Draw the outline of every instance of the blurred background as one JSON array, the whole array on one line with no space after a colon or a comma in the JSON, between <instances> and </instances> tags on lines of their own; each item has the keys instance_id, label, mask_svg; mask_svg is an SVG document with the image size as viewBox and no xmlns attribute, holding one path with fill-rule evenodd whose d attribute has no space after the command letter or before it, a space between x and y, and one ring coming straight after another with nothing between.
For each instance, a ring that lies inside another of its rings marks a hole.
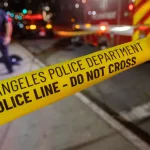
<instances>
[{"instance_id":1,"label":"blurred background","mask_svg":"<svg viewBox=\"0 0 150 150\"><path fill-rule=\"evenodd\" d=\"M21 150L25 149L60 150L101 150L125 150L132 150L141 149L146 150L150 149L149 147L141 147L150 144L150 64L148 62L118 75L92 87L80 92L80 94L74 95L58 103L26 116L0 128L2 132L2 138L0 135L0 149L7 149ZM18 61L17 65L13 65L14 71L12 74L7 74L3 62L0 63L0 80L4 79L47 66L82 56L124 43L150 36L150 0L0 0L0 7L5 10L8 16L12 20L13 30L12 41L9 48L9 52L12 57L13 61ZM78 100L85 96L101 110L105 111L111 118L107 120L105 116L94 115L93 110ZM110 121L112 118L123 126L121 127ZM132 134L128 135L124 127ZM134 135L136 140L131 139Z\"/></svg>"}]
</instances>

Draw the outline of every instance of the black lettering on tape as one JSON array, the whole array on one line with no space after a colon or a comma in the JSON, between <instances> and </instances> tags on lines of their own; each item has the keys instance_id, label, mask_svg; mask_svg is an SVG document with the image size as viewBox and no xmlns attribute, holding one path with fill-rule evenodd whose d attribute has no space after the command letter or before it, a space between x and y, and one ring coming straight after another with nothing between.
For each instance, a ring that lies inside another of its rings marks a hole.
<instances>
[{"instance_id":1,"label":"black lettering on tape","mask_svg":"<svg viewBox=\"0 0 150 150\"><path fill-rule=\"evenodd\" d=\"M119 61L118 63L117 61L114 65L115 68L115 72L120 70L119 66L120 67Z\"/></svg>"},{"instance_id":2,"label":"black lettering on tape","mask_svg":"<svg viewBox=\"0 0 150 150\"><path fill-rule=\"evenodd\" d=\"M78 82L78 84L82 84L84 82L84 78L82 74L80 74L77 76Z\"/></svg>"},{"instance_id":3,"label":"black lettering on tape","mask_svg":"<svg viewBox=\"0 0 150 150\"><path fill-rule=\"evenodd\" d=\"M131 47L134 52L134 53L139 52L139 50L137 46L136 45L136 44L132 45L131 46Z\"/></svg>"},{"instance_id":4,"label":"black lettering on tape","mask_svg":"<svg viewBox=\"0 0 150 150\"><path fill-rule=\"evenodd\" d=\"M108 68L109 69L109 73L113 73L114 71L113 67L115 66L112 64L110 64Z\"/></svg>"},{"instance_id":5,"label":"black lettering on tape","mask_svg":"<svg viewBox=\"0 0 150 150\"><path fill-rule=\"evenodd\" d=\"M58 82L53 82L55 83L52 83L54 91L54 93L56 93L60 92L60 90L58 86Z\"/></svg>"},{"instance_id":6,"label":"black lettering on tape","mask_svg":"<svg viewBox=\"0 0 150 150\"><path fill-rule=\"evenodd\" d=\"M48 71L51 78L52 79L53 79L54 71L55 73L54 69L49 69Z\"/></svg>"},{"instance_id":7,"label":"black lettering on tape","mask_svg":"<svg viewBox=\"0 0 150 150\"><path fill-rule=\"evenodd\" d=\"M104 58L102 54L99 54L97 55L102 65L102 59Z\"/></svg>"},{"instance_id":8,"label":"black lettering on tape","mask_svg":"<svg viewBox=\"0 0 150 150\"><path fill-rule=\"evenodd\" d=\"M24 80L23 76L22 78L20 78L19 77L18 82L20 86L20 89L25 89L27 87L23 87L24 82L21 80Z\"/></svg>"},{"instance_id":9,"label":"black lettering on tape","mask_svg":"<svg viewBox=\"0 0 150 150\"><path fill-rule=\"evenodd\" d=\"M133 53L132 54L131 50L129 46L126 46L126 48L129 54L132 55Z\"/></svg>"},{"instance_id":10,"label":"black lettering on tape","mask_svg":"<svg viewBox=\"0 0 150 150\"><path fill-rule=\"evenodd\" d=\"M104 54L106 61L106 62L111 61L111 59L105 52Z\"/></svg>"},{"instance_id":11,"label":"black lettering on tape","mask_svg":"<svg viewBox=\"0 0 150 150\"><path fill-rule=\"evenodd\" d=\"M18 106L17 105L14 99L12 97L11 100L14 108Z\"/></svg>"},{"instance_id":12,"label":"black lettering on tape","mask_svg":"<svg viewBox=\"0 0 150 150\"><path fill-rule=\"evenodd\" d=\"M102 76L104 76L104 71L105 67L101 67L101 68L93 70L89 72L86 72L87 77L87 81L89 81L93 80Z\"/></svg>"},{"instance_id":13,"label":"black lettering on tape","mask_svg":"<svg viewBox=\"0 0 150 150\"><path fill-rule=\"evenodd\" d=\"M80 69L80 70L84 70L86 68L83 67L82 60L78 60L77 63Z\"/></svg>"},{"instance_id":14,"label":"black lettering on tape","mask_svg":"<svg viewBox=\"0 0 150 150\"><path fill-rule=\"evenodd\" d=\"M41 92L43 97L47 96L46 95L43 87L40 87ZM46 87L47 87L47 86L46 85Z\"/></svg>"},{"instance_id":15,"label":"black lettering on tape","mask_svg":"<svg viewBox=\"0 0 150 150\"><path fill-rule=\"evenodd\" d=\"M120 53L119 55L118 49L113 50L116 52L120 59Z\"/></svg>"},{"instance_id":16,"label":"black lettering on tape","mask_svg":"<svg viewBox=\"0 0 150 150\"><path fill-rule=\"evenodd\" d=\"M131 64L134 65L136 64L136 57L133 57L132 60L133 63Z\"/></svg>"},{"instance_id":17,"label":"black lettering on tape","mask_svg":"<svg viewBox=\"0 0 150 150\"><path fill-rule=\"evenodd\" d=\"M58 77L62 77L63 75L63 73L60 67L56 67L55 69Z\"/></svg>"},{"instance_id":18,"label":"black lettering on tape","mask_svg":"<svg viewBox=\"0 0 150 150\"><path fill-rule=\"evenodd\" d=\"M76 63L75 62L71 62L71 66L74 72L78 72L80 70L77 68L75 68Z\"/></svg>"},{"instance_id":19,"label":"black lettering on tape","mask_svg":"<svg viewBox=\"0 0 150 150\"><path fill-rule=\"evenodd\" d=\"M123 47L124 48L119 48L119 49L123 56L125 56L126 53L127 57L129 55L125 48Z\"/></svg>"},{"instance_id":20,"label":"black lettering on tape","mask_svg":"<svg viewBox=\"0 0 150 150\"><path fill-rule=\"evenodd\" d=\"M41 77L41 81L40 79L41 82L46 82L46 77L44 76L44 72L39 72L38 75L39 73L39 77Z\"/></svg>"},{"instance_id":21,"label":"black lettering on tape","mask_svg":"<svg viewBox=\"0 0 150 150\"><path fill-rule=\"evenodd\" d=\"M70 72L69 74L72 73L72 70L69 64L67 64ZM72 62L71 63L72 65Z\"/></svg>"},{"instance_id":22,"label":"black lettering on tape","mask_svg":"<svg viewBox=\"0 0 150 150\"><path fill-rule=\"evenodd\" d=\"M28 87L30 87L34 85L29 82L27 77L25 77L25 81L26 81Z\"/></svg>"},{"instance_id":23,"label":"black lettering on tape","mask_svg":"<svg viewBox=\"0 0 150 150\"><path fill-rule=\"evenodd\" d=\"M71 76L73 77L70 77L71 86L73 87L77 85L77 83L78 85L77 80L75 76Z\"/></svg>"},{"instance_id":24,"label":"black lettering on tape","mask_svg":"<svg viewBox=\"0 0 150 150\"><path fill-rule=\"evenodd\" d=\"M36 80L39 79L35 76L37 76L37 73L35 73L31 75L34 83L34 85L40 84L41 83Z\"/></svg>"},{"instance_id":25,"label":"black lettering on tape","mask_svg":"<svg viewBox=\"0 0 150 150\"><path fill-rule=\"evenodd\" d=\"M143 51L142 46L141 47L140 43L135 43L140 47L141 51Z\"/></svg>"},{"instance_id":26,"label":"black lettering on tape","mask_svg":"<svg viewBox=\"0 0 150 150\"><path fill-rule=\"evenodd\" d=\"M51 94L51 95L54 94L53 86L50 84L48 86L44 86L45 91L46 95L47 96Z\"/></svg>"},{"instance_id":27,"label":"black lettering on tape","mask_svg":"<svg viewBox=\"0 0 150 150\"><path fill-rule=\"evenodd\" d=\"M18 89L17 81L16 80L12 80L10 83L13 91L16 92L14 91L18 91L19 87ZM14 83L16 84L13 84Z\"/></svg>"},{"instance_id":28,"label":"black lettering on tape","mask_svg":"<svg viewBox=\"0 0 150 150\"><path fill-rule=\"evenodd\" d=\"M112 60L117 59L117 57L116 57L114 52L113 51L109 51L110 57L111 55Z\"/></svg>"},{"instance_id":29,"label":"black lettering on tape","mask_svg":"<svg viewBox=\"0 0 150 150\"><path fill-rule=\"evenodd\" d=\"M89 67L93 67L94 64L91 58L86 58L86 61Z\"/></svg>"},{"instance_id":30,"label":"black lettering on tape","mask_svg":"<svg viewBox=\"0 0 150 150\"><path fill-rule=\"evenodd\" d=\"M3 103L7 111L8 110L9 110L13 108L14 107L10 106L9 105L6 100L7 99L3 99Z\"/></svg>"},{"instance_id":31,"label":"black lettering on tape","mask_svg":"<svg viewBox=\"0 0 150 150\"><path fill-rule=\"evenodd\" d=\"M64 67L65 66L62 66L63 72L66 74L64 75L69 75L70 73L68 71L67 73Z\"/></svg>"},{"instance_id":32,"label":"black lettering on tape","mask_svg":"<svg viewBox=\"0 0 150 150\"><path fill-rule=\"evenodd\" d=\"M35 89L33 89L34 94L36 99L37 100L42 98L43 97L38 95L40 92ZM41 86L40 88L42 88Z\"/></svg>"},{"instance_id":33,"label":"black lettering on tape","mask_svg":"<svg viewBox=\"0 0 150 150\"><path fill-rule=\"evenodd\" d=\"M24 91L23 95L25 102L28 103L32 102L32 101L29 96L29 91L25 92Z\"/></svg>"},{"instance_id":34,"label":"black lettering on tape","mask_svg":"<svg viewBox=\"0 0 150 150\"><path fill-rule=\"evenodd\" d=\"M6 94L8 93L6 92L11 93L10 88L8 82L6 84L8 85L4 85L2 82L2 87L4 95L5 94Z\"/></svg>"},{"instance_id":35,"label":"black lettering on tape","mask_svg":"<svg viewBox=\"0 0 150 150\"><path fill-rule=\"evenodd\" d=\"M120 69L124 69L126 67L126 63L123 59L120 64L120 66L121 64Z\"/></svg>"},{"instance_id":36,"label":"black lettering on tape","mask_svg":"<svg viewBox=\"0 0 150 150\"><path fill-rule=\"evenodd\" d=\"M131 59L127 59L126 62L126 67L130 67L131 65Z\"/></svg>"},{"instance_id":37,"label":"black lettering on tape","mask_svg":"<svg viewBox=\"0 0 150 150\"><path fill-rule=\"evenodd\" d=\"M92 56L92 58L94 62L95 65L99 65L101 63L97 62L98 60L96 56Z\"/></svg>"},{"instance_id":38,"label":"black lettering on tape","mask_svg":"<svg viewBox=\"0 0 150 150\"><path fill-rule=\"evenodd\" d=\"M18 106L22 106L24 104L24 100L20 98L22 98L22 96L23 95L19 94L15 96L15 99ZM10 98L14 100L14 97L12 97Z\"/></svg>"},{"instance_id":39,"label":"black lettering on tape","mask_svg":"<svg viewBox=\"0 0 150 150\"><path fill-rule=\"evenodd\" d=\"M58 82L53 82L55 83L50 84L40 87L40 89L33 89L33 90L36 100L38 100L45 97L53 94L56 93L60 92L60 89L58 87Z\"/></svg>"},{"instance_id":40,"label":"black lettering on tape","mask_svg":"<svg viewBox=\"0 0 150 150\"><path fill-rule=\"evenodd\" d=\"M100 73L99 69L95 69L94 72L94 74L95 78L99 78L100 77Z\"/></svg>"},{"instance_id":41,"label":"black lettering on tape","mask_svg":"<svg viewBox=\"0 0 150 150\"><path fill-rule=\"evenodd\" d=\"M0 101L0 113L4 112L5 109L2 101Z\"/></svg>"},{"instance_id":42,"label":"black lettering on tape","mask_svg":"<svg viewBox=\"0 0 150 150\"><path fill-rule=\"evenodd\" d=\"M18 94L14 96L11 96L9 101L7 98L7 100L5 99L1 100L0 103L0 113L4 112L6 110L10 110L16 108L17 106L21 106L25 104L26 102L26 104L31 102L33 101L29 99L29 91L25 92L21 94Z\"/></svg>"},{"instance_id":43,"label":"black lettering on tape","mask_svg":"<svg viewBox=\"0 0 150 150\"><path fill-rule=\"evenodd\" d=\"M77 84L82 84L84 82L84 78L82 74L77 75L76 77L74 76L70 77L70 82L72 87L79 85Z\"/></svg>"},{"instance_id":44,"label":"black lettering on tape","mask_svg":"<svg viewBox=\"0 0 150 150\"><path fill-rule=\"evenodd\" d=\"M111 73L119 71L132 66L136 64L136 57L132 57L131 59L129 58L126 60L122 60L121 62L117 62L113 64L110 64L108 67L109 73Z\"/></svg>"}]
</instances>

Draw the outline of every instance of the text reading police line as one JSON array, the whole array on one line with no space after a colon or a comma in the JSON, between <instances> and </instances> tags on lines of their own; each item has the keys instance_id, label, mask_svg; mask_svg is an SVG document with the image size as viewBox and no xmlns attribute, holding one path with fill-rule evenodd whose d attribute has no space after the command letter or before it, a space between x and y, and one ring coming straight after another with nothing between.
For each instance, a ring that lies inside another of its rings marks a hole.
<instances>
[{"instance_id":1,"label":"text reading police line","mask_svg":"<svg viewBox=\"0 0 150 150\"><path fill-rule=\"evenodd\" d=\"M0 113L20 107L20 106L32 103L33 101L37 101L42 100L42 98L50 96L64 91L62 90L67 87L71 88L79 86L85 82L89 82L95 79L105 76L106 73L112 74L114 73L133 66L136 65L136 57L131 55L143 51L142 46L138 43L131 45L120 48L110 51L103 52L99 54L86 56L79 60L71 61L63 65L57 65L53 67L48 67L43 71L39 71L26 76L18 77L13 80L9 80L0 84ZM61 78L67 75L63 84L60 82ZM10 95L9 99L3 98L2 97L8 94ZM113 63L111 63L112 60L117 60ZM128 58L126 59L123 58L128 56ZM109 65L103 65L107 63Z\"/></svg>"}]
</instances>

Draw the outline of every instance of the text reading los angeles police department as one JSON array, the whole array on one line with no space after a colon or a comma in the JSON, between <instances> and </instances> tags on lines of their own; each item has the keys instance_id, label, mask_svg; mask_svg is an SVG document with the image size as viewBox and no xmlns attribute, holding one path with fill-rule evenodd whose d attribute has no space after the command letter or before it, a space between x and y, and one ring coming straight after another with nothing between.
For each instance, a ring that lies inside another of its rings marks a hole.
<instances>
[{"instance_id":1,"label":"text reading los angeles police department","mask_svg":"<svg viewBox=\"0 0 150 150\"><path fill-rule=\"evenodd\" d=\"M0 113L14 109L18 107L32 103L33 101L37 101L41 100L46 97L63 92L66 87L66 89L80 86L83 84L104 76L106 71L110 74L114 73L123 69L131 67L136 64L136 59L135 54L143 51L142 47L139 42L134 44L131 44L120 48L109 51L104 51L85 56L68 62L64 64L61 64L46 68L39 71L36 71L27 75L23 75L19 77L12 78L11 80L5 81L0 84Z\"/></svg>"}]
</instances>

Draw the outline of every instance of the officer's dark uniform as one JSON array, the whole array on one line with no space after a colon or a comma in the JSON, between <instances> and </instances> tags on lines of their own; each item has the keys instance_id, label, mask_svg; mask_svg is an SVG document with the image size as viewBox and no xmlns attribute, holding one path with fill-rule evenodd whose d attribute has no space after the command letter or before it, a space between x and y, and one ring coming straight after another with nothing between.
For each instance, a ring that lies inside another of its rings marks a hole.
<instances>
[{"instance_id":1,"label":"officer's dark uniform","mask_svg":"<svg viewBox=\"0 0 150 150\"><path fill-rule=\"evenodd\" d=\"M6 13L1 8L0 11L0 50L3 56L2 57L3 62L4 62L7 69L9 73L13 72L12 67L11 61L8 55L8 45L5 45L3 44L5 35L5 29L6 31L5 26L5 24L9 21Z\"/></svg>"}]
</instances>

